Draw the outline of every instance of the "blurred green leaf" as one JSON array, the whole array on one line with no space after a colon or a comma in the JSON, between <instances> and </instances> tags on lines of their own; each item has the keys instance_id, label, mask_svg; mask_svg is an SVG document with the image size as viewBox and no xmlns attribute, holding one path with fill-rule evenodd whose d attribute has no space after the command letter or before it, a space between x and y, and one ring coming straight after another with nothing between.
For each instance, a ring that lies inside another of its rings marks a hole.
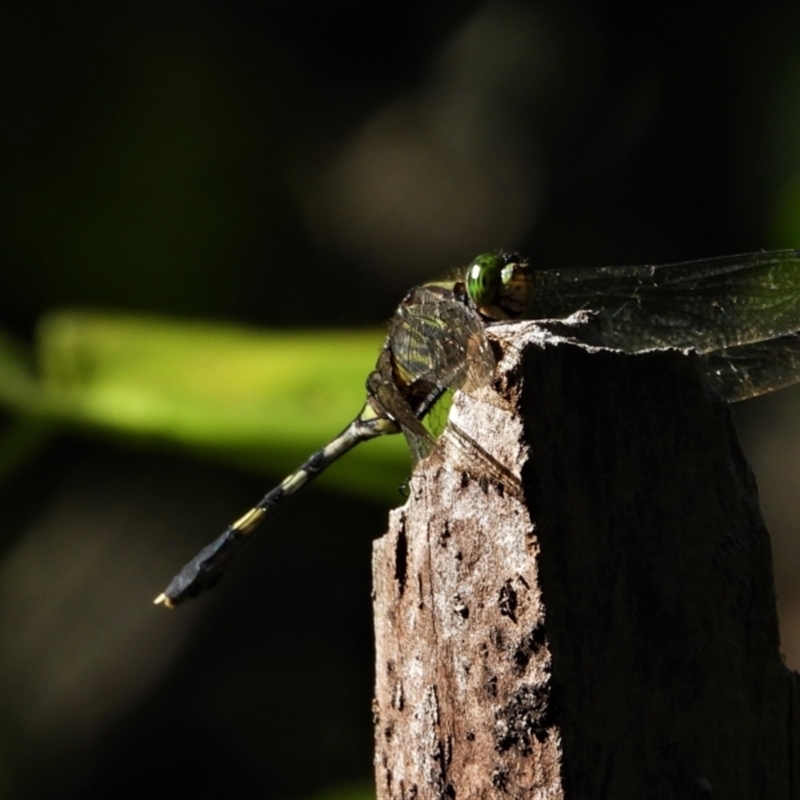
<instances>
[{"instance_id":1,"label":"blurred green leaf","mask_svg":"<svg viewBox=\"0 0 800 800\"><path fill-rule=\"evenodd\" d=\"M365 398L364 381L375 363L384 335L383 331L259 331L217 323L179 321L149 317L67 311L48 315L39 325L36 349L39 377L35 377L19 347L0 338L0 403L21 414L85 428L138 441L178 446L225 463L278 475L290 471L341 430L358 413ZM401 436L361 446L323 476L329 484L363 495L396 497L396 487L408 473L409 458Z\"/></svg>"},{"instance_id":2,"label":"blurred green leaf","mask_svg":"<svg viewBox=\"0 0 800 800\"><path fill-rule=\"evenodd\" d=\"M375 800L376 795L374 783L370 781L344 784L334 786L313 795L309 800Z\"/></svg>"}]
</instances>

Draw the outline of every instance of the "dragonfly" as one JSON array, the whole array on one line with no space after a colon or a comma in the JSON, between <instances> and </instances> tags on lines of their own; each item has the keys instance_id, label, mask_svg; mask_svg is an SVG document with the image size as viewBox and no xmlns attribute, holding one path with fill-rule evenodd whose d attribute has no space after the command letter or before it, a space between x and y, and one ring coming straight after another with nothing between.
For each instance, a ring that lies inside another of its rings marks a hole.
<instances>
[{"instance_id":1,"label":"dragonfly","mask_svg":"<svg viewBox=\"0 0 800 800\"><path fill-rule=\"evenodd\" d=\"M389 331L375 367L366 379L366 400L361 410L342 432L315 453L183 567L154 602L173 608L217 583L229 561L278 507L353 447L376 437L404 433L415 463L438 449L439 441L423 421L451 390L471 391L490 383L496 363L485 332L490 324L521 319L562 320L583 311L591 321L593 343L632 353L654 348L693 349L699 356L708 381L724 400L735 402L800 382L800 249L789 249L713 258L663 265L559 269L534 266L516 252L484 253L446 279L422 284L407 292L389 322ZM448 428L461 450L471 453L475 471L483 471L512 489L516 478L466 434L452 425Z\"/></svg>"}]
</instances>

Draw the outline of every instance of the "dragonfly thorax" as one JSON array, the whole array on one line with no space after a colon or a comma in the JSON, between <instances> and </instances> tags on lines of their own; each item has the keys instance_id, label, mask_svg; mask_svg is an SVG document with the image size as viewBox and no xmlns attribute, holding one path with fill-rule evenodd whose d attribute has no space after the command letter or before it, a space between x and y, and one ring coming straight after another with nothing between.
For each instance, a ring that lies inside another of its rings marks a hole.
<instances>
[{"instance_id":1,"label":"dragonfly thorax","mask_svg":"<svg viewBox=\"0 0 800 800\"><path fill-rule=\"evenodd\" d=\"M469 296L482 316L491 321L498 320L521 319L533 298L534 284L534 277L529 265L519 254L502 252L495 254L483 254L474 259L466 270L466 285Z\"/></svg>"}]
</instances>

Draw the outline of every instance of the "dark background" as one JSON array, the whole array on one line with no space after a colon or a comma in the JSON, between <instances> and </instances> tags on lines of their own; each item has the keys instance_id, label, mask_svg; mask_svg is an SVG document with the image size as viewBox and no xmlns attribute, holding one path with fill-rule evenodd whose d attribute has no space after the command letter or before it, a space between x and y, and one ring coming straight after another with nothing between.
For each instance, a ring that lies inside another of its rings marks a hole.
<instances>
[{"instance_id":1,"label":"dark background","mask_svg":"<svg viewBox=\"0 0 800 800\"><path fill-rule=\"evenodd\" d=\"M800 245L800 15L797 3L662 5L515 2L317 3L165 2L10 4L4 9L3 58L1 327L30 342L41 313L63 307L134 311L285 327L380 324L411 284L495 247L517 248L553 267L662 262ZM255 797L353 796L371 777L371 695L370 542L385 530L386 509L309 488L216 591L190 607L156 617L147 603L176 565L264 492L263 481L170 454L71 434L59 437L0 483L0 712L0 796L19 798L122 798L169 792ZM795 388L751 403L737 411L775 542L785 652L795 668L800 664L800 624L797 614L799 395Z\"/></svg>"}]
</instances>

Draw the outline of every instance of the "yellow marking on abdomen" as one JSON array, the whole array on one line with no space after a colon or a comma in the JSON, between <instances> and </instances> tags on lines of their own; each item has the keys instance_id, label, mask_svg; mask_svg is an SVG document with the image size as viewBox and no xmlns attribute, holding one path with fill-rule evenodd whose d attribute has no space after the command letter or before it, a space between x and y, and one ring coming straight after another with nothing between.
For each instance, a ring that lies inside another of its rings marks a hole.
<instances>
[{"instance_id":1,"label":"yellow marking on abdomen","mask_svg":"<svg viewBox=\"0 0 800 800\"><path fill-rule=\"evenodd\" d=\"M234 529L240 531L248 532L248 529L258 524L265 514L265 510L257 507L253 508L244 515L231 526Z\"/></svg>"}]
</instances>

